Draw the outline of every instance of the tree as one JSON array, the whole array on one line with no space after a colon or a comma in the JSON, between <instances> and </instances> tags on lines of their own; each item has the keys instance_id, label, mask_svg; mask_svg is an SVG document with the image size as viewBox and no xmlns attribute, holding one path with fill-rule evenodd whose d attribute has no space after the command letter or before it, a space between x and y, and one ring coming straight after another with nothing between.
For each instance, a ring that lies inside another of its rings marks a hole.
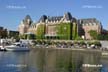
<instances>
[{"instance_id":1,"label":"tree","mask_svg":"<svg viewBox=\"0 0 108 72\"><path fill-rule=\"evenodd\" d=\"M105 35L99 34L97 37L98 40L104 40L105 39Z\"/></svg>"},{"instance_id":2,"label":"tree","mask_svg":"<svg viewBox=\"0 0 108 72\"><path fill-rule=\"evenodd\" d=\"M97 39L98 34L96 30L90 30L89 33L92 38L93 39Z\"/></svg>"},{"instance_id":3,"label":"tree","mask_svg":"<svg viewBox=\"0 0 108 72\"><path fill-rule=\"evenodd\" d=\"M97 37L98 40L108 40L108 34L104 35L105 34L99 34Z\"/></svg>"}]
</instances>

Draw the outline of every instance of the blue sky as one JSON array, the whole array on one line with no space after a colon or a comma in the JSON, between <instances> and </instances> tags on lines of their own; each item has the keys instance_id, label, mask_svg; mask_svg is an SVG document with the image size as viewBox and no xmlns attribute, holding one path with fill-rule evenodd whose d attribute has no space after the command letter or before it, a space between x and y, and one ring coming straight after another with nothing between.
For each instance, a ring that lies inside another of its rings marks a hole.
<instances>
[{"instance_id":1,"label":"blue sky","mask_svg":"<svg viewBox=\"0 0 108 72\"><path fill-rule=\"evenodd\" d=\"M52 16L62 16L65 12L69 12L71 13L73 17L75 17L79 19L84 18L95 18L102 22L103 27L106 29L108 29L108 0L0 0L0 26L2 26L9 29L10 30L17 30L19 24L22 19L28 14L31 16L32 20L36 22L37 21L38 21L41 16L45 14L45 15Z\"/></svg>"}]
</instances>

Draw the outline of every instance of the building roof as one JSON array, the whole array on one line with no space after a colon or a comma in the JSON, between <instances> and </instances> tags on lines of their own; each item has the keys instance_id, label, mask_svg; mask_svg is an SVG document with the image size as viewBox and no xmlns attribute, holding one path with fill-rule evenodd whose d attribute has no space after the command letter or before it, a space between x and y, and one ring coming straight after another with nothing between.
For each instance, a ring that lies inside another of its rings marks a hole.
<instances>
[{"instance_id":1,"label":"building roof","mask_svg":"<svg viewBox=\"0 0 108 72\"><path fill-rule=\"evenodd\" d=\"M36 27L36 23L33 23L29 26L32 27Z\"/></svg>"},{"instance_id":2,"label":"building roof","mask_svg":"<svg viewBox=\"0 0 108 72\"><path fill-rule=\"evenodd\" d=\"M96 18L88 18L86 19L80 19L78 20L80 24L85 24L83 25L90 24L91 22L92 26L94 24L102 25L101 24Z\"/></svg>"},{"instance_id":3,"label":"building roof","mask_svg":"<svg viewBox=\"0 0 108 72\"><path fill-rule=\"evenodd\" d=\"M55 16L51 17L48 17L48 21L59 21L64 17L62 16Z\"/></svg>"},{"instance_id":4,"label":"building roof","mask_svg":"<svg viewBox=\"0 0 108 72\"><path fill-rule=\"evenodd\" d=\"M90 23L94 22L97 22L96 18L88 18L86 19L80 19L83 23L87 23L92 22Z\"/></svg>"},{"instance_id":5,"label":"building roof","mask_svg":"<svg viewBox=\"0 0 108 72\"><path fill-rule=\"evenodd\" d=\"M52 22L56 21L60 21L63 17L64 18L67 20L71 20L72 18L71 13L68 12L63 15L65 16L48 16L44 15L42 16L41 17L38 22L45 22L46 20L50 22L52 21Z\"/></svg>"},{"instance_id":6,"label":"building roof","mask_svg":"<svg viewBox=\"0 0 108 72\"><path fill-rule=\"evenodd\" d=\"M46 22L44 21L48 18L47 17L46 15L42 15L38 22Z\"/></svg>"},{"instance_id":7,"label":"building roof","mask_svg":"<svg viewBox=\"0 0 108 72\"><path fill-rule=\"evenodd\" d=\"M3 27L0 27L0 30L3 30Z\"/></svg>"},{"instance_id":8,"label":"building roof","mask_svg":"<svg viewBox=\"0 0 108 72\"><path fill-rule=\"evenodd\" d=\"M31 21L31 19L30 15L26 15L25 19L24 20L30 19Z\"/></svg>"},{"instance_id":9,"label":"building roof","mask_svg":"<svg viewBox=\"0 0 108 72\"><path fill-rule=\"evenodd\" d=\"M64 14L65 19L67 20L71 20L72 18L72 16L70 12L68 12Z\"/></svg>"},{"instance_id":10,"label":"building roof","mask_svg":"<svg viewBox=\"0 0 108 72\"><path fill-rule=\"evenodd\" d=\"M27 23L29 19L30 23L32 23L32 19L31 19L30 15L26 15L24 19L23 18L23 23L26 24L27 24Z\"/></svg>"}]
</instances>

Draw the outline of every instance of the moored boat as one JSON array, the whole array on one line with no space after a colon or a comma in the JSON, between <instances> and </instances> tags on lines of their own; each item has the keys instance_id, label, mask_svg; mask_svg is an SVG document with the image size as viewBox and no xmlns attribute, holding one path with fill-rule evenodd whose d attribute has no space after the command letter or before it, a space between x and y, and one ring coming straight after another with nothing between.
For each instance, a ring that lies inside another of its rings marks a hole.
<instances>
[{"instance_id":1,"label":"moored boat","mask_svg":"<svg viewBox=\"0 0 108 72\"><path fill-rule=\"evenodd\" d=\"M7 51L29 51L30 49L31 48L27 45L29 44L17 42L15 43L11 44L13 45L5 46L5 47Z\"/></svg>"}]
</instances>

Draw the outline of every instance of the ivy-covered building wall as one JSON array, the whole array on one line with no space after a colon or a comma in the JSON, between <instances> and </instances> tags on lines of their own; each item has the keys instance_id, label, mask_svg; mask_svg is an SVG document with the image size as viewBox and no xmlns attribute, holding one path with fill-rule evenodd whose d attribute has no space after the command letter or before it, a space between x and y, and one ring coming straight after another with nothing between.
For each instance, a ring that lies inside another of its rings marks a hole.
<instances>
[{"instance_id":1,"label":"ivy-covered building wall","mask_svg":"<svg viewBox=\"0 0 108 72\"><path fill-rule=\"evenodd\" d=\"M54 27L55 29L53 29L53 32L57 33L56 34L55 38L54 38L50 36L49 38L45 37L45 36L48 31L46 29L46 25L45 24L41 24L37 26L36 37L36 39L54 39L67 40L75 39L76 38L78 34L77 33L77 25L74 21L74 23L63 23L55 24ZM56 26L57 27L55 27L55 26ZM46 31L47 31L47 32L46 33Z\"/></svg>"},{"instance_id":2,"label":"ivy-covered building wall","mask_svg":"<svg viewBox=\"0 0 108 72\"><path fill-rule=\"evenodd\" d=\"M37 26L36 35L36 39L44 39L45 31L45 24L40 24Z\"/></svg>"},{"instance_id":3,"label":"ivy-covered building wall","mask_svg":"<svg viewBox=\"0 0 108 72\"><path fill-rule=\"evenodd\" d=\"M70 23L72 22L68 23L60 23L53 26L57 26L54 28L56 29L52 31L56 31L56 37L54 38L65 40L69 40L76 39L77 35L78 37L77 27L77 23L73 22L75 23Z\"/></svg>"},{"instance_id":4,"label":"ivy-covered building wall","mask_svg":"<svg viewBox=\"0 0 108 72\"><path fill-rule=\"evenodd\" d=\"M56 27L57 31L57 35L59 38L60 39L67 39L67 40L71 39L71 35L72 37L71 32L71 23L60 23L59 25L58 23Z\"/></svg>"}]
</instances>

